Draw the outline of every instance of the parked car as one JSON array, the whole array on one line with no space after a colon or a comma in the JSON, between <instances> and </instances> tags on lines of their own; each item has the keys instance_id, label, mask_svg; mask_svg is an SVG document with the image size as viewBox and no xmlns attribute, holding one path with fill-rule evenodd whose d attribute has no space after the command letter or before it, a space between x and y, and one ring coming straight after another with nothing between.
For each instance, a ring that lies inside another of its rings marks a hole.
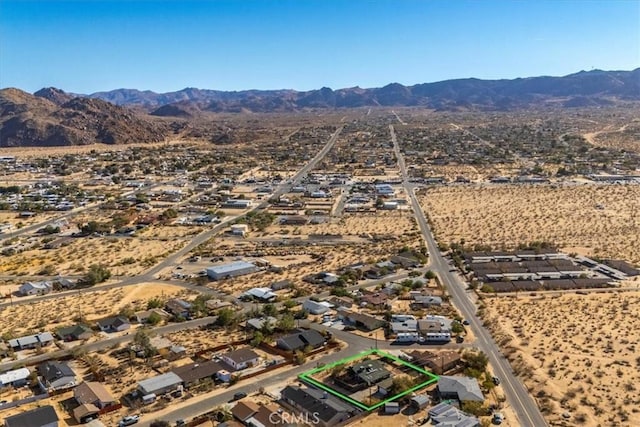
<instances>
[{"instance_id":1,"label":"parked car","mask_svg":"<svg viewBox=\"0 0 640 427\"><path fill-rule=\"evenodd\" d=\"M247 395L247 393L245 392L238 392L233 395L233 401L236 401L246 397Z\"/></svg>"},{"instance_id":2,"label":"parked car","mask_svg":"<svg viewBox=\"0 0 640 427\"><path fill-rule=\"evenodd\" d=\"M126 416L121 419L118 425L121 427L130 426L138 423L141 416L137 415L129 415L131 416Z\"/></svg>"},{"instance_id":3,"label":"parked car","mask_svg":"<svg viewBox=\"0 0 640 427\"><path fill-rule=\"evenodd\" d=\"M186 422L182 419L178 419L180 420L177 420L175 426L177 427L181 427L186 426Z\"/></svg>"},{"instance_id":4,"label":"parked car","mask_svg":"<svg viewBox=\"0 0 640 427\"><path fill-rule=\"evenodd\" d=\"M492 377L492 381L496 386L500 384L500 379L498 377L494 376Z\"/></svg>"}]
</instances>

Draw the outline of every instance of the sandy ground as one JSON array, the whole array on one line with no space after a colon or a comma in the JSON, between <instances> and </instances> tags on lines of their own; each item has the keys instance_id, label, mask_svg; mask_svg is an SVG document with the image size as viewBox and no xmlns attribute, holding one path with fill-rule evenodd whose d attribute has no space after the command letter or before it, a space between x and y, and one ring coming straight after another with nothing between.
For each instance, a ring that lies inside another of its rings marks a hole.
<instances>
[{"instance_id":1,"label":"sandy ground","mask_svg":"<svg viewBox=\"0 0 640 427\"><path fill-rule=\"evenodd\" d=\"M37 245L37 249L28 250L11 256L3 256L0 260L0 274L15 275L33 275L38 274L46 267L58 275L74 275L83 274L88 266L95 263L100 263L106 266L114 276L132 276L140 273L158 262L170 253L177 250L187 243L191 235L202 230L195 228L172 226L152 226L141 232L139 237L98 237L72 238L67 245L56 249L42 249L44 243ZM51 240L59 237L50 237Z\"/></svg>"},{"instance_id":2,"label":"sandy ground","mask_svg":"<svg viewBox=\"0 0 640 427\"><path fill-rule=\"evenodd\" d=\"M565 247L570 251L579 251L591 256L620 258L636 264L640 263L640 247L636 244L640 231L640 185L627 185L507 186L489 186L457 186L430 188L422 199L422 205L435 226L435 231L439 241L447 242L464 240L467 244L489 244L499 249L503 247L511 248L521 243L536 241L553 241L561 248Z\"/></svg>"},{"instance_id":3,"label":"sandy ground","mask_svg":"<svg viewBox=\"0 0 640 427\"><path fill-rule=\"evenodd\" d=\"M55 217L60 214L57 212L47 212L39 213L35 216L29 217L24 218L19 216L19 212L11 211L0 211L0 224L9 223L14 227L6 232L10 233L19 229L18 224L22 224L22 226L27 226L43 222L47 220Z\"/></svg>"},{"instance_id":4,"label":"sandy ground","mask_svg":"<svg viewBox=\"0 0 640 427\"><path fill-rule=\"evenodd\" d=\"M116 314L125 307L128 306L135 310L141 310L146 309L147 300L157 297L164 298L179 296L189 299L193 293L177 286L154 283L148 283L139 285L81 294L72 294L53 300L41 301L26 305L5 307L1 313L3 320L0 324L0 334L11 333L17 337L42 330L53 331L60 327L74 324L81 317L90 322Z\"/></svg>"},{"instance_id":5,"label":"sandy ground","mask_svg":"<svg viewBox=\"0 0 640 427\"><path fill-rule=\"evenodd\" d=\"M640 426L640 400L637 387L640 380L640 361L638 350L640 343L640 319L635 311L640 301L640 292L612 292L605 294L576 295L572 294L550 297L531 297L486 299L488 322L497 340L507 354L516 373L524 379L526 385L538 402L551 425L618 426ZM566 413L571 416L567 421L561 416Z\"/></svg>"},{"instance_id":6,"label":"sandy ground","mask_svg":"<svg viewBox=\"0 0 640 427\"><path fill-rule=\"evenodd\" d=\"M61 156L67 154L79 154L88 153L92 151L103 152L126 151L133 147L142 147L146 148L159 147L170 145L188 145L194 147L198 146L207 147L211 145L204 141L193 141L177 140L172 141L153 143L146 143L114 145L104 144L93 144L78 146L50 147L3 147L3 155L19 157L38 157Z\"/></svg>"}]
</instances>

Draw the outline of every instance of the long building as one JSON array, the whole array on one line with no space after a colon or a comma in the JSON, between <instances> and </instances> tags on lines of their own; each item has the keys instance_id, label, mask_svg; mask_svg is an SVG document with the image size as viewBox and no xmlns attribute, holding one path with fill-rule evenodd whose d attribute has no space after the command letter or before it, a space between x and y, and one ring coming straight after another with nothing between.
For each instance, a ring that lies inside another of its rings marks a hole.
<instances>
[{"instance_id":1,"label":"long building","mask_svg":"<svg viewBox=\"0 0 640 427\"><path fill-rule=\"evenodd\" d=\"M257 267L253 264L245 261L237 261L231 263L210 267L206 269L207 276L213 280L220 280L252 273L257 271Z\"/></svg>"}]
</instances>

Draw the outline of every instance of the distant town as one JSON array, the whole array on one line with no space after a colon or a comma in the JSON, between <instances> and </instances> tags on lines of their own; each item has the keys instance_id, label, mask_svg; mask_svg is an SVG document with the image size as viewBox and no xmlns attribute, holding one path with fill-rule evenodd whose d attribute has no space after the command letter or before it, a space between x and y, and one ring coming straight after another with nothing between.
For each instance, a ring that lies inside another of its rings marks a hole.
<instances>
[{"instance_id":1,"label":"distant town","mask_svg":"<svg viewBox=\"0 0 640 427\"><path fill-rule=\"evenodd\" d=\"M91 426L252 426L309 425L332 426L433 425L445 427L514 426L638 425L638 326L633 313L640 300L639 202L640 198L640 123L632 110L613 106L520 113L442 112L412 108L359 108L290 114L223 116L233 129L244 129L234 140L217 142L189 139L135 145L4 149L0 161L0 334L0 415L6 427ZM626 324L622 331L607 324Z\"/></svg>"}]
</instances>

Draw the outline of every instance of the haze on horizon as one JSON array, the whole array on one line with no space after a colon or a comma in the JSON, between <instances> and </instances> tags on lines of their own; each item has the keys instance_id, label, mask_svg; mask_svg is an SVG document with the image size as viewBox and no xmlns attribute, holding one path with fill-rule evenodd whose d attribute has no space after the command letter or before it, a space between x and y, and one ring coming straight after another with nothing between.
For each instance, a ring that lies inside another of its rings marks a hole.
<instances>
[{"instance_id":1,"label":"haze on horizon","mask_svg":"<svg viewBox=\"0 0 640 427\"><path fill-rule=\"evenodd\" d=\"M167 92L189 87L224 90L267 89L312 90L326 85L335 89L354 86L379 87L395 81L406 85L467 77L493 79L570 74L584 69L631 70L640 65L640 0L567 1L454 1L448 2L402 1L292 0L276 1L26 1L4 0L0 3L0 87L15 87L32 92L49 85L80 94L122 88Z\"/></svg>"}]
</instances>

